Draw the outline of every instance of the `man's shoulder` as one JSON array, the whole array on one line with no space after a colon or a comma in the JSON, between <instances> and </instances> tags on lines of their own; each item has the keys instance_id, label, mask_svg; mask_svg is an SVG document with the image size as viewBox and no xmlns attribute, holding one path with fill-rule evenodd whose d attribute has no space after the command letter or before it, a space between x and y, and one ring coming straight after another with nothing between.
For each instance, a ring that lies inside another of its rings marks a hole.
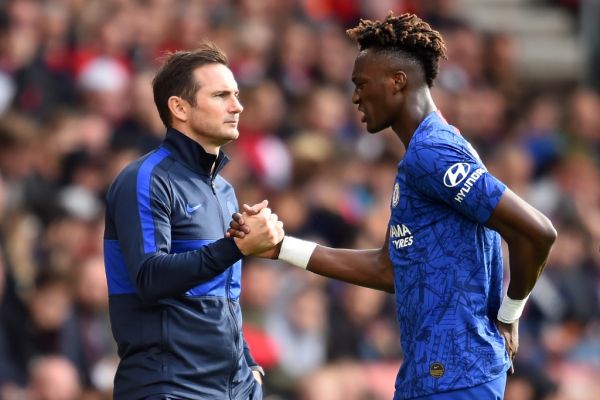
<instances>
[{"instance_id":1,"label":"man's shoulder","mask_svg":"<svg viewBox=\"0 0 600 400\"><path fill-rule=\"evenodd\" d=\"M468 142L461 136L459 132L452 130L450 126L441 126L430 130L425 134L416 136L410 145L405 157L407 162L426 163L430 163L441 158L452 157L465 152L468 147Z\"/></svg>"},{"instance_id":2,"label":"man's shoulder","mask_svg":"<svg viewBox=\"0 0 600 400\"><path fill-rule=\"evenodd\" d=\"M109 196L120 188L129 187L135 188L143 181L149 181L152 175L157 171L156 166L158 165L169 155L168 152L160 151L162 148L157 148L127 164L116 176L113 180L108 191Z\"/></svg>"},{"instance_id":3,"label":"man's shoulder","mask_svg":"<svg viewBox=\"0 0 600 400\"><path fill-rule=\"evenodd\" d=\"M132 161L128 164L120 171L115 180L126 179L131 176L135 176L142 171L145 173L151 172L164 160L169 156L169 152L163 148L157 148L149 152Z\"/></svg>"},{"instance_id":4,"label":"man's shoulder","mask_svg":"<svg viewBox=\"0 0 600 400\"><path fill-rule=\"evenodd\" d=\"M446 145L451 146L462 146L466 141L458 129L453 126L446 123L439 122L430 125L427 131L418 133L415 138L415 143L419 145L444 146Z\"/></svg>"}]
</instances>

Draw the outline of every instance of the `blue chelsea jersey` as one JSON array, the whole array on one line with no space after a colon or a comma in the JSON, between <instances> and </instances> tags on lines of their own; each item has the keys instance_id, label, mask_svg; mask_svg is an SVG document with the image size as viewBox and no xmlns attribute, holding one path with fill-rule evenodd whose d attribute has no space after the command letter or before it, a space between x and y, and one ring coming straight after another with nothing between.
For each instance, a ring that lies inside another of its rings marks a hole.
<instances>
[{"instance_id":1,"label":"blue chelsea jersey","mask_svg":"<svg viewBox=\"0 0 600 400\"><path fill-rule=\"evenodd\" d=\"M509 362L503 340L494 324L502 294L502 258L500 236L494 231L484 226L498 203L506 187L489 173L470 144L437 111L429 114L415 131L403 159L399 164L392 197L389 227L389 253L394 269L396 303L404 360L397 377L395 399L406 399L473 386L493 380L508 370Z\"/></svg>"}]
</instances>

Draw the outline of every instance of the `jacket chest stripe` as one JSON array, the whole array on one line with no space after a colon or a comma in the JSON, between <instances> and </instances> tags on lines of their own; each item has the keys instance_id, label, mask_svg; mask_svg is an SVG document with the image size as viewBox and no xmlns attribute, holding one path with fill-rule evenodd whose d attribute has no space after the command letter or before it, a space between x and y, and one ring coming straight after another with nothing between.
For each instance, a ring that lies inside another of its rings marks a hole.
<instances>
[{"instance_id":1,"label":"jacket chest stripe","mask_svg":"<svg viewBox=\"0 0 600 400\"><path fill-rule=\"evenodd\" d=\"M144 249L144 253L156 253L155 228L152 214L151 203L151 182L153 169L165 158L170 154L165 148L159 148L156 152L149 156L141 165L138 172L137 181L137 198L140 217Z\"/></svg>"}]
</instances>

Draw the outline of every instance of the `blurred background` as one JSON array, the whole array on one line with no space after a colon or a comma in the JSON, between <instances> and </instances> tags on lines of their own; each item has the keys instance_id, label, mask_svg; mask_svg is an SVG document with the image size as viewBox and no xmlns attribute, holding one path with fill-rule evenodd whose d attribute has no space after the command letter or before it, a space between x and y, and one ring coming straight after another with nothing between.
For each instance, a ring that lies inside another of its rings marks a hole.
<instances>
[{"instance_id":1,"label":"blurred background","mask_svg":"<svg viewBox=\"0 0 600 400\"><path fill-rule=\"evenodd\" d=\"M388 12L415 12L444 34L450 59L442 62L433 97L446 118L475 145L491 172L552 219L560 235L521 321L521 348L505 394L507 400L600 400L600 94L600 0L19 0L5 0L0 5L0 398L6 400L109 400L117 358L107 316L107 292L102 255L104 191L123 166L158 145L165 132L154 106L150 83L162 55L169 50L191 49L206 37L225 49L238 81L245 110L241 118L240 139L224 148L232 160L223 174L236 187L240 202L253 203L267 197L289 233L335 247L379 248L385 237L393 180L404 149L392 132L367 135L350 100L350 76L357 47L343 33L361 18L384 18ZM402 359L392 295L331 281L269 260L247 259L243 279L244 332L255 358L266 370L266 399L339 400L392 399L395 376Z\"/></svg>"}]
</instances>

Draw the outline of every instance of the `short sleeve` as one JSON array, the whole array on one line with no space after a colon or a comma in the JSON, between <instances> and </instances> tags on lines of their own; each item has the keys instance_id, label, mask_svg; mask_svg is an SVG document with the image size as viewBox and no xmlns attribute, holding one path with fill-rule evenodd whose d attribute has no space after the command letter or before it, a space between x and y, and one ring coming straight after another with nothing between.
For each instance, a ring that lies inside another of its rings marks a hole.
<instances>
[{"instance_id":1,"label":"short sleeve","mask_svg":"<svg viewBox=\"0 0 600 400\"><path fill-rule=\"evenodd\" d=\"M414 189L435 201L441 201L471 220L484 225L491 216L506 188L504 184L489 173L471 146L462 137L460 142L434 142L424 141L416 144L410 153L405 158L405 166L409 184Z\"/></svg>"}]
</instances>

